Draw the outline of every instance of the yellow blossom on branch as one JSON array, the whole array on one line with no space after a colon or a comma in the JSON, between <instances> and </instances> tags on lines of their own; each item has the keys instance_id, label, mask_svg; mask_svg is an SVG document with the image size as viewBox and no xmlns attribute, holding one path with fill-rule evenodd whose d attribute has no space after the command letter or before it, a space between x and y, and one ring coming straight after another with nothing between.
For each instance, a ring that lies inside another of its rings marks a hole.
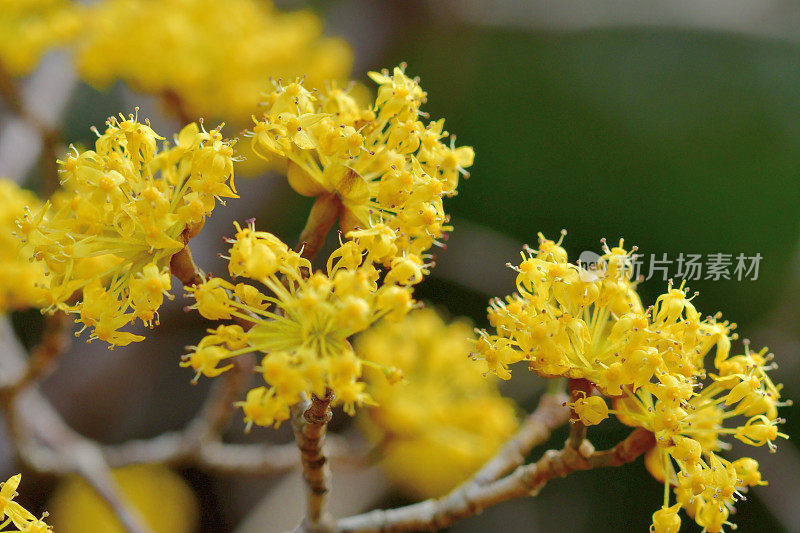
<instances>
[{"instance_id":1,"label":"yellow blossom on branch","mask_svg":"<svg viewBox=\"0 0 800 533\"><path fill-rule=\"evenodd\" d=\"M270 233L256 231L253 222L243 228L239 224L228 255L230 276L247 278L267 287L264 292L247 283L234 284L217 277L187 289L196 301L191 307L210 320L236 319L253 324L247 331L238 325L221 326L209 332L184 358L182 365L208 377L215 377L231 368L230 359L251 352L264 354L258 370L266 385L251 390L241 404L248 425L278 425L289 417L289 407L299 402L304 394L323 396L328 388L334 392L337 401L352 415L355 405L372 402L361 381L362 361L353 351L348 338L383 318L400 320L412 306L410 279L378 284L379 272L351 240L333 254L325 272L311 272L311 263Z\"/></svg>"},{"instance_id":2,"label":"yellow blossom on branch","mask_svg":"<svg viewBox=\"0 0 800 533\"><path fill-rule=\"evenodd\" d=\"M361 106L348 90L331 83L323 90L311 92L300 82L284 84L278 81L266 97L264 114L256 120L252 133L252 147L254 152L271 162L285 162L289 183L298 193L309 196L336 196L342 203L341 226L347 237L369 237L382 247L382 261L388 266L395 257L412 257L422 262L423 254L451 228L443 206L443 197L454 195L460 177L474 161L471 147L456 147L454 136L449 143L442 142L448 135L441 120L426 124L419 119L426 115L419 109L427 97L417 80L408 77L401 66L392 72L370 73L371 78L380 86L373 106Z\"/></svg>"},{"instance_id":3,"label":"yellow blossom on branch","mask_svg":"<svg viewBox=\"0 0 800 533\"><path fill-rule=\"evenodd\" d=\"M614 415L625 424L646 430L654 434L656 444L644 458L650 472L665 485L663 506L653 514L652 532L677 533L681 527L678 513L682 508L708 533L723 531L736 502L748 488L762 483L757 461L747 457L728 462L717 453L730 447L723 439L731 436L747 444L775 448L774 441L787 435L779 432L777 414L781 385L775 385L766 373L775 366L766 350L751 352L748 344L743 355L730 356L733 325L719 320L719 315L703 319L684 289L670 286L654 305L644 310L631 279L631 254L621 247L607 248L591 270L569 262L560 242L540 238L539 250L526 249L521 263L513 267L517 272L517 294L490 302L489 317L494 333L482 332L473 351L473 358L484 363L486 369L508 380L510 363L526 360L530 369L545 377L563 376L590 382L589 393L582 391L568 403L575 421L591 427ZM670 506L669 487L673 488L677 503ZM736 425L728 424L735 417L743 417ZM712 367L706 359L713 349ZM609 409L607 398L613 398L613 409ZM590 394L596 388L600 395Z\"/></svg>"},{"instance_id":4,"label":"yellow blossom on branch","mask_svg":"<svg viewBox=\"0 0 800 533\"><path fill-rule=\"evenodd\" d=\"M176 138L173 146L166 144L159 150L157 144L162 138L132 115L121 120L109 118L106 131L97 139L95 149L79 152L73 149L60 164L62 187L43 208L29 210L19 222L21 236L33 249L34 257L44 264L47 272L47 295L49 307L79 314L78 321L93 331L90 340L98 338L114 346L142 340L142 336L118 330L137 319L150 326L158 322L157 312L170 288L169 262L201 228L206 217L214 208L217 200L237 197L233 183L233 143L223 140L219 130L201 131L195 123L185 127Z\"/></svg>"},{"instance_id":5,"label":"yellow blossom on branch","mask_svg":"<svg viewBox=\"0 0 800 533\"><path fill-rule=\"evenodd\" d=\"M361 426L371 441L380 446L383 466L391 479L407 492L418 497L434 497L443 495L473 474L496 453L517 428L514 403L501 396L494 381L485 379L480 370L467 358L475 335L467 321L457 321L447 324L432 309L422 309L411 313L400 323L383 323L358 336L355 346L357 355L369 365L365 375L369 389L377 405L359 413Z\"/></svg>"}]
</instances>

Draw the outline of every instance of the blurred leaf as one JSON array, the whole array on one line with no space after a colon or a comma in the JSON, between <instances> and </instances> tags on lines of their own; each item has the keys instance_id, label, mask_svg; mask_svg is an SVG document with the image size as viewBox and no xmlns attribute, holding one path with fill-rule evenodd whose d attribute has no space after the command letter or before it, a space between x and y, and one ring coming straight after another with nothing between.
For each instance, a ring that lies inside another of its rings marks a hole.
<instances>
[{"instance_id":1,"label":"blurred leaf","mask_svg":"<svg viewBox=\"0 0 800 533\"><path fill-rule=\"evenodd\" d=\"M798 239L800 191L797 114L800 77L797 47L742 37L673 30L618 30L563 34L460 28L450 31L429 28L403 41L402 54L411 74L420 75L430 98L426 108L433 118L446 117L448 129L477 150L473 178L461 185L458 197L447 203L451 212L535 243L537 231L556 237L561 227L569 229L566 245L575 258L584 249L598 250L601 236L613 242L623 235L629 245L638 244L642 253L666 254L674 261L679 253L760 253L764 256L758 281L703 281L689 284L701 292L699 308L709 314L719 310L740 322L749 322L764 314L777 297ZM649 303L666 285L656 278L643 285L644 300Z\"/></svg>"}]
</instances>

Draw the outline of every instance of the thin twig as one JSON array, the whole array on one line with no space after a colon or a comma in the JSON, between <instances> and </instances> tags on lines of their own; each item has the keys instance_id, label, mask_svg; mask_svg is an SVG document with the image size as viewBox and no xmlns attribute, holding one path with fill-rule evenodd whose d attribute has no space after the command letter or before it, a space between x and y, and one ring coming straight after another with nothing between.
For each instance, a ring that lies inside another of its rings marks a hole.
<instances>
[{"instance_id":1,"label":"thin twig","mask_svg":"<svg viewBox=\"0 0 800 533\"><path fill-rule=\"evenodd\" d=\"M297 445L293 442L282 444L253 443L249 444L224 443L217 440L211 440L201 443L192 454L183 453L184 431L166 432L151 439L130 440L117 445L103 445L101 449L106 460L111 467L117 468L133 464L161 463L176 466L196 466L219 474L251 476L262 476L289 471L300 466L297 453ZM333 434L326 437L326 449L330 462L346 464L358 463L364 460L367 453L352 444L346 439Z\"/></svg>"},{"instance_id":2,"label":"thin twig","mask_svg":"<svg viewBox=\"0 0 800 533\"><path fill-rule=\"evenodd\" d=\"M240 397L246 387L254 365L252 357L241 356L234 361L234 367L215 382L212 390L198 413L183 430L176 432L169 432L150 439L129 441L118 445L102 447L104 455L111 466L118 467L127 464L160 462L177 464L190 463L201 456L202 448L207 444L218 441L220 433L231 418L234 400Z\"/></svg>"},{"instance_id":3,"label":"thin twig","mask_svg":"<svg viewBox=\"0 0 800 533\"><path fill-rule=\"evenodd\" d=\"M22 99L17 86L2 61L0 59L0 98L11 112L19 116L27 118L25 110L22 104Z\"/></svg>"},{"instance_id":4,"label":"thin twig","mask_svg":"<svg viewBox=\"0 0 800 533\"><path fill-rule=\"evenodd\" d=\"M8 395L15 395L25 388L41 379L51 371L55 363L66 350L71 338L69 331L71 323L67 315L59 310L53 314L44 316L44 329L39 343L31 349L24 372L15 379L0 386L0 393Z\"/></svg>"},{"instance_id":5,"label":"thin twig","mask_svg":"<svg viewBox=\"0 0 800 533\"><path fill-rule=\"evenodd\" d=\"M65 424L62 418L36 388L31 387L21 394L11 397L9 401L2 402L3 410L17 443L17 451L22 459L37 471L60 473L74 472L82 476L110 506L128 533L146 533L150 531L136 509L132 508L120 492L111 475L111 471L96 443L78 434ZM36 416L22 416L27 413L34 413Z\"/></svg>"},{"instance_id":6,"label":"thin twig","mask_svg":"<svg viewBox=\"0 0 800 533\"><path fill-rule=\"evenodd\" d=\"M297 530L307 532L328 532L333 530L334 520L326 511L327 496L329 489L331 473L324 449L327 425L332 416L331 404L334 398L332 389L327 389L323 399L312 394L312 399L301 402L293 407L292 425L296 442L300 452L307 497L307 509L305 518ZM323 245L328 234L341 213L342 204L337 194L333 193L318 197L313 205L305 226L301 233L297 250L306 259L313 260Z\"/></svg>"},{"instance_id":7,"label":"thin twig","mask_svg":"<svg viewBox=\"0 0 800 533\"><path fill-rule=\"evenodd\" d=\"M188 111L184 101L177 92L171 89L168 89L162 92L162 100L166 105L175 115L181 124L182 127L194 121Z\"/></svg>"},{"instance_id":8,"label":"thin twig","mask_svg":"<svg viewBox=\"0 0 800 533\"><path fill-rule=\"evenodd\" d=\"M507 442L497 455L483 466L479 472L475 474L470 483L481 485L497 480L520 465L524 463L526 457L533 448L547 441L553 430L568 422L570 410L564 404L568 397L562 393L546 393L541 398L535 411L526 417L515 436Z\"/></svg>"},{"instance_id":9,"label":"thin twig","mask_svg":"<svg viewBox=\"0 0 800 533\"><path fill-rule=\"evenodd\" d=\"M326 511L327 495L329 490L330 472L328 461L323 449L328 424L332 416L331 405L334 398L333 393L329 388L323 398L312 395L312 399L302 402L295 406L292 421L296 441L300 451L307 496L307 515L297 531L314 532L328 532L333 530L333 521Z\"/></svg>"},{"instance_id":10,"label":"thin twig","mask_svg":"<svg viewBox=\"0 0 800 533\"><path fill-rule=\"evenodd\" d=\"M19 373L29 387L6 387L0 395L0 405L15 443L15 449L20 458L37 470L58 473L75 472L85 478L111 507L129 533L144 533L148 531L136 510L130 507L116 488L109 469L96 443L74 432L63 420L60 415L42 395L34 384L35 378L41 375L38 371L24 370L26 362L22 354L24 350L12 335L3 335L4 344L0 352L0 368L8 373ZM0 329L11 331L6 319L0 322ZM49 353L52 348L42 349Z\"/></svg>"},{"instance_id":11,"label":"thin twig","mask_svg":"<svg viewBox=\"0 0 800 533\"><path fill-rule=\"evenodd\" d=\"M241 476L261 476L290 471L300 466L297 454L297 448L294 442L283 444L233 444L215 441L204 444L200 449L193 463L200 467L221 474Z\"/></svg>"},{"instance_id":12,"label":"thin twig","mask_svg":"<svg viewBox=\"0 0 800 533\"><path fill-rule=\"evenodd\" d=\"M12 113L16 115L38 133L41 141L41 151L39 159L41 166L41 180L39 193L42 198L47 198L59 187L59 180L57 162L57 151L61 133L57 127L48 126L27 108L17 85L0 60L0 97Z\"/></svg>"},{"instance_id":13,"label":"thin twig","mask_svg":"<svg viewBox=\"0 0 800 533\"><path fill-rule=\"evenodd\" d=\"M251 476L260 476L290 470L298 466L297 445L293 442L278 445L250 444L234 444L211 442L202 447L196 461L197 465L218 473ZM335 435L327 435L325 444L327 459L332 463L349 465L362 463L367 455L365 451L350 443L348 439Z\"/></svg>"},{"instance_id":14,"label":"thin twig","mask_svg":"<svg viewBox=\"0 0 800 533\"><path fill-rule=\"evenodd\" d=\"M566 445L562 450L550 450L536 463L520 466L509 475L491 483L480 486L468 484L442 498L429 500L403 507L387 510L378 510L339 520L335 531L354 533L410 531L440 529L448 526L459 520L476 514L486 508L514 498L536 494L551 479L565 476L574 471L621 465L632 461L656 444L653 434L639 427L612 449L596 453L588 441L584 440L578 449Z\"/></svg>"}]
</instances>

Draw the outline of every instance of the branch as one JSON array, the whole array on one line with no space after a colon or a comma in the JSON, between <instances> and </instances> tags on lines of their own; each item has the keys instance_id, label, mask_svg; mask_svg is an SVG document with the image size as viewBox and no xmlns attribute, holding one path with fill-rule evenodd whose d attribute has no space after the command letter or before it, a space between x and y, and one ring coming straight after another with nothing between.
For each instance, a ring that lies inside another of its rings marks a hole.
<instances>
[{"instance_id":1,"label":"branch","mask_svg":"<svg viewBox=\"0 0 800 533\"><path fill-rule=\"evenodd\" d=\"M607 451L595 452L590 443L584 440L578 449L567 445L561 450L548 450L538 462L519 467L506 477L482 486L470 484L464 485L442 498L430 500L391 510L378 510L339 520L336 531L353 533L410 531L444 528L459 520L476 514L486 508L514 498L536 494L551 479L565 476L574 471L603 467L618 466L632 461L656 444L653 433L638 427L626 439Z\"/></svg>"},{"instance_id":2,"label":"branch","mask_svg":"<svg viewBox=\"0 0 800 533\"><path fill-rule=\"evenodd\" d=\"M229 420L233 411L233 402L240 397L246 387L254 365L253 358L243 356L234 360L234 367L215 381L212 391L206 398L202 407L198 413L183 430L176 432L168 432L151 439L130 441L114 446L102 446L103 454L112 466L117 467L129 464L162 462L177 464L188 463L200 457L204 446L218 441L220 433Z\"/></svg>"},{"instance_id":3,"label":"branch","mask_svg":"<svg viewBox=\"0 0 800 533\"><path fill-rule=\"evenodd\" d=\"M590 468L614 467L623 465L631 462L655 446L656 443L654 434L643 428L637 428L625 439L609 450L594 453L589 459Z\"/></svg>"},{"instance_id":4,"label":"branch","mask_svg":"<svg viewBox=\"0 0 800 533\"><path fill-rule=\"evenodd\" d=\"M202 270L198 267L194 261L190 250L186 242L184 248L170 258L170 272L185 286L192 286L202 284L205 280L205 275Z\"/></svg>"},{"instance_id":5,"label":"branch","mask_svg":"<svg viewBox=\"0 0 800 533\"><path fill-rule=\"evenodd\" d=\"M61 134L58 128L54 126L49 126L28 110L17 86L14 80L0 60L0 97L10 111L32 127L38 134L42 144L40 157L41 169L41 181L39 189L41 198L48 198L58 187L60 183L57 164L57 149Z\"/></svg>"},{"instance_id":6,"label":"branch","mask_svg":"<svg viewBox=\"0 0 800 533\"><path fill-rule=\"evenodd\" d=\"M308 532L329 532L333 530L334 522L331 516L325 510L331 475L328 460L323 450L328 424L332 417L331 404L334 398L333 391L328 388L323 399L313 395L311 401L306 400L293 407L292 425L296 441L300 451L307 496L307 514L297 531ZM330 230L338 218L342 209L342 203L336 193L319 196L313 205L305 226L301 233L297 249L304 258L312 260L323 245Z\"/></svg>"},{"instance_id":7,"label":"branch","mask_svg":"<svg viewBox=\"0 0 800 533\"><path fill-rule=\"evenodd\" d=\"M187 109L185 103L178 93L170 88L161 93L163 103L173 112L181 124L181 127L185 126L194 121Z\"/></svg>"},{"instance_id":8,"label":"branch","mask_svg":"<svg viewBox=\"0 0 800 533\"><path fill-rule=\"evenodd\" d=\"M315 257L317 253L324 244L327 235L339 216L342 208L341 199L334 193L318 196L313 205L305 226L300 235L298 250L304 258L311 260Z\"/></svg>"},{"instance_id":9,"label":"branch","mask_svg":"<svg viewBox=\"0 0 800 533\"><path fill-rule=\"evenodd\" d=\"M312 401L307 400L295 406L292 421L292 425L300 452L304 479L307 491L307 515L297 531L314 532L326 532L333 531L334 522L325 509L330 480L330 468L323 449L328 424L332 416L331 405L335 395L328 388L323 398L312 395Z\"/></svg>"},{"instance_id":10,"label":"branch","mask_svg":"<svg viewBox=\"0 0 800 533\"><path fill-rule=\"evenodd\" d=\"M221 410L211 406L223 407L231 404L227 401L220 403L222 387L218 387L217 392L212 392L198 415L184 430L165 433L151 439L133 440L116 445L103 445L85 437L81 437L82 441L99 449L105 462L113 469L132 464L161 463L173 465L195 465L225 474L250 475L265 475L290 470L298 466L296 443L278 445L221 443L215 438L218 432L217 423L223 420ZM24 428L17 427L20 452L23 459L38 471L58 475L62 475L79 471L68 455L62 455L28 436ZM340 462L357 461L359 456L365 455L364 450L356 450L346 439L333 435L325 440L332 460ZM58 415L48 406L50 412L47 416ZM60 421L56 426L63 427L64 423ZM215 412L219 416L210 416Z\"/></svg>"},{"instance_id":11,"label":"branch","mask_svg":"<svg viewBox=\"0 0 800 533\"><path fill-rule=\"evenodd\" d=\"M83 437L71 429L38 390L30 389L23 394L11 397L3 403L4 412L17 442L17 450L23 460L37 470L58 473L74 472L80 475L97 491L99 495L112 509L128 533L145 533L149 531L137 510L131 507L120 492L111 475L110 467L105 461L99 448L95 442ZM21 417L21 413L35 413L35 416Z\"/></svg>"},{"instance_id":12,"label":"branch","mask_svg":"<svg viewBox=\"0 0 800 533\"><path fill-rule=\"evenodd\" d=\"M0 97L11 112L21 117L27 118L26 112L22 104L22 99L17 86L1 60L0 62Z\"/></svg>"},{"instance_id":13,"label":"branch","mask_svg":"<svg viewBox=\"0 0 800 533\"><path fill-rule=\"evenodd\" d=\"M14 396L49 373L52 369L53 365L65 351L70 341L71 336L69 332L71 324L67 315L60 310L51 315L46 315L44 321L44 329L39 343L31 349L24 371L14 379L0 386L0 394Z\"/></svg>"},{"instance_id":14,"label":"branch","mask_svg":"<svg viewBox=\"0 0 800 533\"><path fill-rule=\"evenodd\" d=\"M252 476L260 476L290 471L299 466L297 455L297 445L293 442L269 445L261 444L234 444L217 442L205 443L198 451L197 455L194 459L194 463L198 466L220 474Z\"/></svg>"},{"instance_id":15,"label":"branch","mask_svg":"<svg viewBox=\"0 0 800 533\"><path fill-rule=\"evenodd\" d=\"M497 480L518 466L524 463L526 457L533 448L547 441L553 430L567 422L569 418L569 409L564 406L568 396L562 393L546 393L541 398L535 411L526 417L515 436L504 446L496 456L483 466L479 472L475 474L469 483L479 486Z\"/></svg>"},{"instance_id":16,"label":"branch","mask_svg":"<svg viewBox=\"0 0 800 533\"><path fill-rule=\"evenodd\" d=\"M78 434L65 423L60 415L33 385L48 370L63 350L68 338L67 329L69 323L66 314L59 312L45 318L45 328L40 343L32 351L27 361L23 361L21 346L12 343L12 339L5 339L5 346L0 350L1 366L6 371L25 366L18 379L0 389L0 405L16 445L16 453L28 464L40 471L65 472L74 472L82 476L111 508L128 533L145 533L149 531L138 512L129 505L119 491L97 443Z\"/></svg>"},{"instance_id":17,"label":"branch","mask_svg":"<svg viewBox=\"0 0 800 533\"><path fill-rule=\"evenodd\" d=\"M145 533L147 530L137 512L129 507L117 489L97 444L74 432L63 420L59 414L35 386L27 386L24 390L20 384L33 385L36 378L41 375L41 371L32 369L31 362L41 357L48 361L58 342L43 342L39 357L35 355L25 363L22 347L11 333L7 318L0 321L0 329L3 333L3 345L0 351L0 368L6 373L17 374L22 377L9 387L2 389L0 396L0 405L15 443L15 449L18 456L35 469L57 473L76 472L85 478L111 507L129 533Z\"/></svg>"},{"instance_id":18,"label":"branch","mask_svg":"<svg viewBox=\"0 0 800 533\"><path fill-rule=\"evenodd\" d=\"M570 410L571 420L570 433L565 446L578 449L585 440L587 431L586 427L572 410ZM592 383L585 379L570 379L568 383L569 387L570 400L574 402L582 397L587 397L592 395L593 389Z\"/></svg>"},{"instance_id":19,"label":"branch","mask_svg":"<svg viewBox=\"0 0 800 533\"><path fill-rule=\"evenodd\" d=\"M252 476L266 475L290 470L298 466L297 455L297 446L294 442L283 444L266 446L261 444L232 444L213 442L205 445L201 448L196 460L198 465L219 473ZM325 444L328 461L335 463L352 463L362 461L366 454L361 450L356 449L347 439L334 435L327 435Z\"/></svg>"}]
</instances>

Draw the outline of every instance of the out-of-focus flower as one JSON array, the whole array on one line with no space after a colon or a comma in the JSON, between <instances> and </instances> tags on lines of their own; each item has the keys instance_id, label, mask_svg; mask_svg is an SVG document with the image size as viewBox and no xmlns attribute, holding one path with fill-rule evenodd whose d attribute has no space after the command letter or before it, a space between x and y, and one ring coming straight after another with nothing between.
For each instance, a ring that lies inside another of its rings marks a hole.
<instances>
[{"instance_id":1,"label":"out-of-focus flower","mask_svg":"<svg viewBox=\"0 0 800 533\"><path fill-rule=\"evenodd\" d=\"M113 478L126 500L139 513L149 530L155 533L190 533L196 531L200 514L196 497L184 479L166 467L158 465L133 465L111 471ZM51 498L49 506L52 512L52 522L57 533L85 533L89 532L116 533L125 533L125 529L115 514L88 483L78 476L71 476L62 481Z\"/></svg>"},{"instance_id":2,"label":"out-of-focus flower","mask_svg":"<svg viewBox=\"0 0 800 533\"><path fill-rule=\"evenodd\" d=\"M348 78L352 63L352 51L343 40L323 37L321 22L311 11L279 12L266 0L104 0L90 10L77 55L78 69L82 77L95 86L106 86L119 79L144 92L163 96L167 101L180 107L186 119L193 120L201 117L224 120L234 127L245 126L251 114L256 111L261 93L269 77L292 79L304 75L313 86L321 85L324 80Z\"/></svg>"},{"instance_id":3,"label":"out-of-focus flower","mask_svg":"<svg viewBox=\"0 0 800 533\"><path fill-rule=\"evenodd\" d=\"M29 209L21 220L19 234L33 249L33 255L45 265L48 279L46 294L49 306L78 314L84 328L92 328L92 339L99 338L114 346L142 340L142 336L118 330L137 319L150 326L158 322L157 312L170 288L169 262L201 228L207 215L214 209L217 200L237 197L233 184L233 151L231 143L224 141L218 130L202 131L194 123L185 127L175 139L175 145L158 150L157 141L161 139L147 124L142 124L132 115L125 120L109 119L106 130L97 140L95 150L73 151L59 165L63 187L42 209Z\"/></svg>"},{"instance_id":4,"label":"out-of-focus flower","mask_svg":"<svg viewBox=\"0 0 800 533\"><path fill-rule=\"evenodd\" d=\"M372 441L381 447L383 458L382 463L391 479L407 492L422 498L440 496L464 481L493 456L518 427L512 400L500 396L495 382L486 379L468 357L475 335L467 321L457 321L447 324L431 308L412 312L400 323L383 323L359 336L356 343L356 353L369 365L366 374L368 387L377 405L359 413L361 426Z\"/></svg>"},{"instance_id":5,"label":"out-of-focus flower","mask_svg":"<svg viewBox=\"0 0 800 533\"><path fill-rule=\"evenodd\" d=\"M40 306L45 302L43 286L45 279L44 265L31 260L33 248L29 245L21 246L16 234L19 230L16 220L24 216L26 207L36 210L41 209L41 203L34 194L17 186L12 180L0 179L0 203L3 207L0 217L0 315L10 311Z\"/></svg>"},{"instance_id":6,"label":"out-of-focus flower","mask_svg":"<svg viewBox=\"0 0 800 533\"><path fill-rule=\"evenodd\" d=\"M43 54L51 48L67 43L81 30L82 5L68 0L0 0L0 66L13 76L22 76L31 72L38 64Z\"/></svg>"}]
</instances>

